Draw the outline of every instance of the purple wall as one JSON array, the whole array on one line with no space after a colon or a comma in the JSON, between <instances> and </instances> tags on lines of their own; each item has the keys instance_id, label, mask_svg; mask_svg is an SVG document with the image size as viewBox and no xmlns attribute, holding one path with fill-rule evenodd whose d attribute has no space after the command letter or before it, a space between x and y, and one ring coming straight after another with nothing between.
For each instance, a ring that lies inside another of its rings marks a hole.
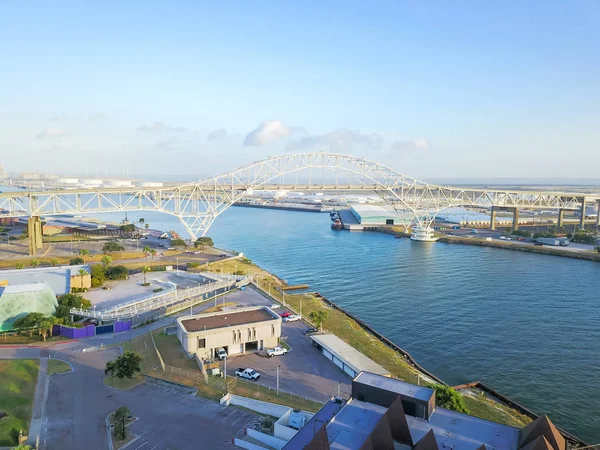
<instances>
[{"instance_id":1,"label":"purple wall","mask_svg":"<svg viewBox=\"0 0 600 450\"><path fill-rule=\"evenodd\" d=\"M130 330L131 326L131 322L130 321L124 322L120 322L118 321L114 323L114 332L117 333Z\"/></svg>"},{"instance_id":2,"label":"purple wall","mask_svg":"<svg viewBox=\"0 0 600 450\"><path fill-rule=\"evenodd\" d=\"M95 325L89 325L83 328L73 328L67 327L60 325L60 335L67 338L76 339L87 337L91 337L95 336Z\"/></svg>"}]
</instances>

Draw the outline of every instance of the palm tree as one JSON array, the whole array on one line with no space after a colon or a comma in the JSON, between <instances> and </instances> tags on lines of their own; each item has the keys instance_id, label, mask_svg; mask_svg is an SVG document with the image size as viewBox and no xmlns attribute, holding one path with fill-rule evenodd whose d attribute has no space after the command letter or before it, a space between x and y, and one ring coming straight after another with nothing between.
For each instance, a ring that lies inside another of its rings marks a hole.
<instances>
[{"instance_id":1,"label":"palm tree","mask_svg":"<svg viewBox=\"0 0 600 450\"><path fill-rule=\"evenodd\" d=\"M50 261L50 263L52 267L57 267L55 266L59 265L59 261L56 258L52 258Z\"/></svg>"},{"instance_id":2,"label":"palm tree","mask_svg":"<svg viewBox=\"0 0 600 450\"><path fill-rule=\"evenodd\" d=\"M146 259L146 263L147 263L147 259L151 249L150 248L149 246L144 246L143 248L143 252Z\"/></svg>"},{"instance_id":3,"label":"palm tree","mask_svg":"<svg viewBox=\"0 0 600 450\"><path fill-rule=\"evenodd\" d=\"M34 268L35 268L39 266L39 260L35 259L32 259L30 263L33 269Z\"/></svg>"},{"instance_id":4,"label":"palm tree","mask_svg":"<svg viewBox=\"0 0 600 450\"><path fill-rule=\"evenodd\" d=\"M23 263L19 262L17 262L16 265L16 269L23 269L24 265Z\"/></svg>"},{"instance_id":5,"label":"palm tree","mask_svg":"<svg viewBox=\"0 0 600 450\"><path fill-rule=\"evenodd\" d=\"M320 332L322 333L322 329L323 323L328 317L328 312L324 310L318 310L316 311L312 311L309 316L310 320L318 327L320 328Z\"/></svg>"},{"instance_id":6,"label":"palm tree","mask_svg":"<svg viewBox=\"0 0 600 450\"><path fill-rule=\"evenodd\" d=\"M105 268L109 268L108 267L112 261L112 258L108 255L104 255L101 261Z\"/></svg>"},{"instance_id":7,"label":"palm tree","mask_svg":"<svg viewBox=\"0 0 600 450\"><path fill-rule=\"evenodd\" d=\"M151 271L151 268L148 266L146 265L142 267L142 271L144 278L144 285L146 285L148 284L146 278L146 274Z\"/></svg>"},{"instance_id":8,"label":"palm tree","mask_svg":"<svg viewBox=\"0 0 600 450\"><path fill-rule=\"evenodd\" d=\"M90 254L89 250L85 249L80 249L78 252L78 253L82 258L85 265L85 257Z\"/></svg>"},{"instance_id":9,"label":"palm tree","mask_svg":"<svg viewBox=\"0 0 600 450\"><path fill-rule=\"evenodd\" d=\"M81 286L79 287L83 288L83 277L89 273L84 269L82 267L80 270L79 268L78 274L80 277L80 282Z\"/></svg>"},{"instance_id":10,"label":"palm tree","mask_svg":"<svg viewBox=\"0 0 600 450\"><path fill-rule=\"evenodd\" d=\"M139 221L140 224L144 224L145 223L145 219L144 218L140 218Z\"/></svg>"},{"instance_id":11,"label":"palm tree","mask_svg":"<svg viewBox=\"0 0 600 450\"><path fill-rule=\"evenodd\" d=\"M153 264L153 259L157 252L155 249L150 249L149 253L151 256L151 264Z\"/></svg>"},{"instance_id":12,"label":"palm tree","mask_svg":"<svg viewBox=\"0 0 600 450\"><path fill-rule=\"evenodd\" d=\"M146 222L144 226L146 230L148 229L150 225L147 223Z\"/></svg>"}]
</instances>

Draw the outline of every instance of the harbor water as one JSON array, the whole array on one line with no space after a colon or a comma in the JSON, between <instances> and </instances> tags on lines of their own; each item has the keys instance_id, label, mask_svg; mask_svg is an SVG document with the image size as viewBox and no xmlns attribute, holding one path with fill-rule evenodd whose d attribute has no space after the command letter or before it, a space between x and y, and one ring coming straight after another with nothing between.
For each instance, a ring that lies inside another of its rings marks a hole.
<instances>
[{"instance_id":1,"label":"harbor water","mask_svg":"<svg viewBox=\"0 0 600 450\"><path fill-rule=\"evenodd\" d=\"M480 380L502 393L538 413L547 413L555 423L591 443L600 442L600 316L598 308L600 287L600 264L574 259L473 246L419 243L375 232L331 231L329 215L232 207L217 219L208 234L218 246L243 252L258 265L293 284L308 283L310 287L359 317L413 355L420 364L451 385ZM185 231L176 218L156 213L128 214L134 220L142 216L154 229Z\"/></svg>"}]
</instances>

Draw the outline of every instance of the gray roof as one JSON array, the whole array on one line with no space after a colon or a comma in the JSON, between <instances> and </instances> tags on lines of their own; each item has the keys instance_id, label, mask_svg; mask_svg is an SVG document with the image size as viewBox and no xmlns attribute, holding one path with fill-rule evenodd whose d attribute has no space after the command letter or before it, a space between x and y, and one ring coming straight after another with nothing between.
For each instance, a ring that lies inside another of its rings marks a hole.
<instances>
[{"instance_id":1,"label":"gray roof","mask_svg":"<svg viewBox=\"0 0 600 450\"><path fill-rule=\"evenodd\" d=\"M414 442L419 441L429 430L433 430L435 436L439 444L445 447L464 450L477 450L483 443L488 448L499 450L512 450L517 448L520 430L516 428L438 407L437 407L431 415L428 421L408 415L406 417Z\"/></svg>"},{"instance_id":2,"label":"gray roof","mask_svg":"<svg viewBox=\"0 0 600 450\"><path fill-rule=\"evenodd\" d=\"M343 406L343 403L336 402L335 398L332 398L320 409L315 414L306 424L303 428L301 428L283 448L283 450L299 450L304 449L306 445L308 445L319 430L328 423Z\"/></svg>"},{"instance_id":3,"label":"gray roof","mask_svg":"<svg viewBox=\"0 0 600 450\"><path fill-rule=\"evenodd\" d=\"M351 398L346 404L327 425L327 433L331 447L331 449L359 449L369 436L379 421L386 412L387 408L381 406Z\"/></svg>"},{"instance_id":4,"label":"gray roof","mask_svg":"<svg viewBox=\"0 0 600 450\"><path fill-rule=\"evenodd\" d=\"M400 380L394 379L368 372L361 372L353 381L382 389L409 397L428 402L434 394L433 389L404 382Z\"/></svg>"},{"instance_id":5,"label":"gray roof","mask_svg":"<svg viewBox=\"0 0 600 450\"><path fill-rule=\"evenodd\" d=\"M332 334L325 334L323 335L312 335L311 339L327 350L350 367L357 373L364 371L368 371L376 374L385 375L389 375L390 372L370 359L336 336Z\"/></svg>"},{"instance_id":6,"label":"gray roof","mask_svg":"<svg viewBox=\"0 0 600 450\"><path fill-rule=\"evenodd\" d=\"M56 295L62 295L70 292L70 279L71 275L75 275L82 268L89 272L91 268L87 265L76 265L74 266L65 266L49 267L14 270L4 270L0 271L0 280L7 280L9 286L36 283L47 283Z\"/></svg>"}]
</instances>

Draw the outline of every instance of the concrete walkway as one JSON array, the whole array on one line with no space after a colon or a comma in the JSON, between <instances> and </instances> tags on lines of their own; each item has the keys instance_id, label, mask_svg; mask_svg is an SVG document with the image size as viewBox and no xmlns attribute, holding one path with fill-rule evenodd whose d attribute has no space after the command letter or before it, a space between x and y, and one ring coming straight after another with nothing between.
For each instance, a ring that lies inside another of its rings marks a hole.
<instances>
[{"instance_id":1,"label":"concrete walkway","mask_svg":"<svg viewBox=\"0 0 600 450\"><path fill-rule=\"evenodd\" d=\"M38 436L41 436L42 422L42 415L47 393L47 375L49 351L48 349L41 349L40 354L40 359L38 379L35 393L32 419L28 434L29 438L28 443L30 445L34 445Z\"/></svg>"}]
</instances>

